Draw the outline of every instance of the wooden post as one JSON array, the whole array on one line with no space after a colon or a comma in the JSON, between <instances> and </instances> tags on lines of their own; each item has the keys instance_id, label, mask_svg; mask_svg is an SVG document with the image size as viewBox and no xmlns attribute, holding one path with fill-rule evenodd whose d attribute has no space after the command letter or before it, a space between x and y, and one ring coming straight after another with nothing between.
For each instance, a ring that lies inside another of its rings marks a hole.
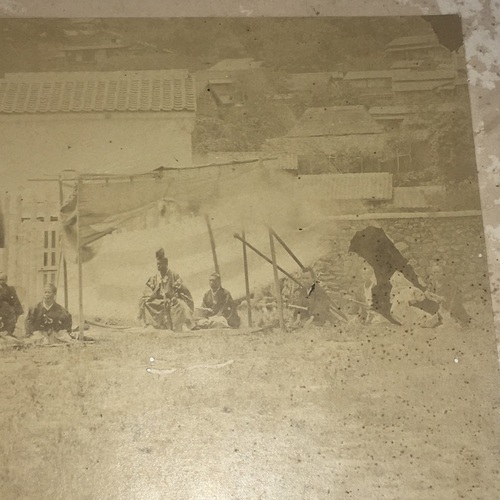
<instances>
[{"instance_id":1,"label":"wooden post","mask_svg":"<svg viewBox=\"0 0 500 500\"><path fill-rule=\"evenodd\" d=\"M246 296L248 315L248 324L251 328L253 325L251 305L250 288L249 280L248 263L246 242L245 231L243 228L242 232L243 248L243 258L244 268L245 282Z\"/></svg>"},{"instance_id":2,"label":"wooden post","mask_svg":"<svg viewBox=\"0 0 500 500\"><path fill-rule=\"evenodd\" d=\"M273 268L275 287L275 294L277 302L279 319L280 327L283 332L285 332L285 328L283 312L283 306L281 292L279 284L279 279L277 266L276 259L276 255L274 243L274 239L271 228L269 230L269 236Z\"/></svg>"},{"instance_id":3,"label":"wooden post","mask_svg":"<svg viewBox=\"0 0 500 500\"><path fill-rule=\"evenodd\" d=\"M11 215L11 198L9 193L6 191L3 200L3 207L2 212L3 220L4 242L4 260L1 267L4 272L8 273L9 259L9 255L11 223L10 219Z\"/></svg>"},{"instance_id":4,"label":"wooden post","mask_svg":"<svg viewBox=\"0 0 500 500\"><path fill-rule=\"evenodd\" d=\"M39 224L37 217L38 213L38 199L31 189L23 201L30 207L28 212L29 220L22 224L28 243L25 247L28 249L28 256L26 260L29 263L28 268L28 274L27 289L31 298L30 303L37 303L40 292L39 280L41 275L40 270L43 260L44 249L40 243L44 235L43 228L43 224ZM28 202L28 195L30 198Z\"/></svg>"},{"instance_id":5,"label":"wooden post","mask_svg":"<svg viewBox=\"0 0 500 500\"><path fill-rule=\"evenodd\" d=\"M83 276L82 267L82 246L81 242L80 219L80 204L81 186L82 182L80 177L77 182L77 192L76 209L77 251L78 275L78 290L79 292L78 296L79 304L79 332L78 339L83 341L84 337L84 327L83 304L83 289L82 274Z\"/></svg>"},{"instance_id":6,"label":"wooden post","mask_svg":"<svg viewBox=\"0 0 500 500\"><path fill-rule=\"evenodd\" d=\"M10 282L18 286L22 283L23 279L22 273L19 272L19 265L18 267L19 258L18 254L22 249L19 244L19 240L21 235L21 226L22 216L21 209L22 205L21 198L21 192L19 191L14 193L10 200L10 205L8 215L8 223L9 227L8 234L8 259L6 272L7 272Z\"/></svg>"},{"instance_id":7,"label":"wooden post","mask_svg":"<svg viewBox=\"0 0 500 500\"><path fill-rule=\"evenodd\" d=\"M60 246L60 251L62 256L63 274L64 298L64 306L67 311L69 306L68 304L69 300L68 299L68 285L67 268L67 264L66 259L64 255L64 249L62 231L60 230L59 238ZM63 186L61 176L59 178L59 192L60 208L61 210L64 201L63 196ZM57 217L60 218L60 213Z\"/></svg>"},{"instance_id":8,"label":"wooden post","mask_svg":"<svg viewBox=\"0 0 500 500\"><path fill-rule=\"evenodd\" d=\"M220 270L217 257L215 241L210 221L208 214L206 216L205 214L205 219L207 226L210 242L212 253L214 264L214 269L216 273L220 275Z\"/></svg>"}]
</instances>

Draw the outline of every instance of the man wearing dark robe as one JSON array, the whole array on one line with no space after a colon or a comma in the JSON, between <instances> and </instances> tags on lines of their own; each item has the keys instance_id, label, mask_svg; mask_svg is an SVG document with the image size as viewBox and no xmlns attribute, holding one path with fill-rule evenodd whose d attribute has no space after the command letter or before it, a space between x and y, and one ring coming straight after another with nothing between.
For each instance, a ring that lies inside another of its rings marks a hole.
<instances>
[{"instance_id":1,"label":"man wearing dark robe","mask_svg":"<svg viewBox=\"0 0 500 500\"><path fill-rule=\"evenodd\" d=\"M146 287L139 305L139 318L145 327L150 325L158 329L168 329L176 331L190 330L194 326L193 317L194 303L190 292L183 284L180 276L169 268L168 260L163 249L156 251L157 267L158 273L149 278L146 284Z\"/></svg>"},{"instance_id":2,"label":"man wearing dark robe","mask_svg":"<svg viewBox=\"0 0 500 500\"><path fill-rule=\"evenodd\" d=\"M209 279L210 290L205 293L202 303L201 312L204 317L197 321L197 328L238 328L240 325L240 319L237 312L237 307L229 291L228 291L221 286L221 279L219 273L213 273Z\"/></svg>"},{"instance_id":3,"label":"man wearing dark robe","mask_svg":"<svg viewBox=\"0 0 500 500\"><path fill-rule=\"evenodd\" d=\"M23 309L16 292L15 288L7 284L7 275L4 273L0 273L0 332L6 332L8 336L13 336L18 317L23 314Z\"/></svg>"},{"instance_id":4,"label":"man wearing dark robe","mask_svg":"<svg viewBox=\"0 0 500 500\"><path fill-rule=\"evenodd\" d=\"M356 232L350 243L349 252L354 252L365 260L373 269L376 283L372 287L372 309L393 323L400 325L401 323L392 316L391 311L392 306L391 301L392 287L391 278L398 272L416 289L425 292L426 288L421 282L415 271L407 259L401 253L383 230L379 227L369 226L363 230ZM417 307L429 314L435 314L440 307L436 302L426 297L421 301L412 303L412 307Z\"/></svg>"},{"instance_id":5,"label":"man wearing dark robe","mask_svg":"<svg viewBox=\"0 0 500 500\"><path fill-rule=\"evenodd\" d=\"M30 309L25 321L25 330L27 338L32 337L36 332L40 332L46 339L50 340L54 338L58 340L69 341L73 339L70 335L72 324L72 318L70 313L63 307L56 302L57 289L55 285L49 283L44 286L43 299L34 307Z\"/></svg>"}]
</instances>

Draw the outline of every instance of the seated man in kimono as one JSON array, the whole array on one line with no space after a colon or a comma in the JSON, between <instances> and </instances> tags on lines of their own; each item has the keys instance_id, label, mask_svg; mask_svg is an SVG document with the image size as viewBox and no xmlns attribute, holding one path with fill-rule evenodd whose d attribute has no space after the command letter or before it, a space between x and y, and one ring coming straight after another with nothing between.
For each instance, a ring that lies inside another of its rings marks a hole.
<instances>
[{"instance_id":1,"label":"seated man in kimono","mask_svg":"<svg viewBox=\"0 0 500 500\"><path fill-rule=\"evenodd\" d=\"M202 306L200 311L202 318L197 321L196 327L205 329L212 328L238 328L240 325L240 319L237 312L237 307L230 293L225 289L221 287L221 279L219 274L213 273L209 279L210 290L206 292L203 299Z\"/></svg>"},{"instance_id":2,"label":"seated man in kimono","mask_svg":"<svg viewBox=\"0 0 500 500\"><path fill-rule=\"evenodd\" d=\"M4 273L0 273L0 332L6 332L6 335L13 336L18 317L23 314L23 309L16 292L15 288L7 284L7 275Z\"/></svg>"},{"instance_id":3,"label":"seated man in kimono","mask_svg":"<svg viewBox=\"0 0 500 500\"><path fill-rule=\"evenodd\" d=\"M142 298L139 305L139 320L141 320L144 326L150 325L158 329L168 329L176 331L181 331L190 330L194 326L193 317L194 303L190 291L183 285L180 276L170 269L168 264L168 260L163 249L156 251L157 267L158 273L149 278Z\"/></svg>"},{"instance_id":4,"label":"seated man in kimono","mask_svg":"<svg viewBox=\"0 0 500 500\"><path fill-rule=\"evenodd\" d=\"M25 327L26 337L30 338L37 332L43 335L48 342L53 340L66 342L74 339L70 335L72 324L72 318L69 312L55 301L57 290L56 286L51 283L44 285L43 298L35 307L29 309L25 322Z\"/></svg>"}]
</instances>

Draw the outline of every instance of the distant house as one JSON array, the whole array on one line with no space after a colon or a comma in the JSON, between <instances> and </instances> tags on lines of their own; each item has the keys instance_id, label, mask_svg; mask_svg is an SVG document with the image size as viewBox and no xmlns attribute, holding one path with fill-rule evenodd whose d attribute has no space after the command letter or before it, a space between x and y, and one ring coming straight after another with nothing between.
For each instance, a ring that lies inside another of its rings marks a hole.
<instances>
[{"instance_id":1,"label":"distant house","mask_svg":"<svg viewBox=\"0 0 500 500\"><path fill-rule=\"evenodd\" d=\"M215 113L220 108L235 106L243 106L246 100L246 96L244 91L238 81L229 78L210 79L203 91L198 98L198 110L201 115L209 115Z\"/></svg>"},{"instance_id":2,"label":"distant house","mask_svg":"<svg viewBox=\"0 0 500 500\"><path fill-rule=\"evenodd\" d=\"M385 55L394 61L406 60L445 59L450 59L450 54L449 50L440 44L436 35L432 33L427 35L401 37L393 40L385 47Z\"/></svg>"},{"instance_id":3,"label":"distant house","mask_svg":"<svg viewBox=\"0 0 500 500\"><path fill-rule=\"evenodd\" d=\"M402 124L417 113L417 109L411 106L395 105L390 106L374 106L369 109L370 115L374 118L376 122L384 126L386 130L392 130L399 129Z\"/></svg>"},{"instance_id":4,"label":"distant house","mask_svg":"<svg viewBox=\"0 0 500 500\"><path fill-rule=\"evenodd\" d=\"M214 117L221 113L238 114L243 120L248 109L254 114L261 114L263 121L268 116L272 115L275 122L280 122L282 127L289 128L290 124L295 121L295 116L288 104L288 99L272 99L277 93L276 88L269 74L264 68L260 68L260 63L256 65L250 60L245 59L246 64L236 64L236 59L234 65L229 65L226 61L223 66L215 65L215 69L203 70L193 73L196 87L197 111L198 117ZM226 70L216 69L222 67L235 68Z\"/></svg>"},{"instance_id":5,"label":"distant house","mask_svg":"<svg viewBox=\"0 0 500 500\"><path fill-rule=\"evenodd\" d=\"M39 43L39 56L51 67L58 70L75 67L80 68L86 65L90 67L101 64L120 56L135 56L161 52L156 46L145 42L130 39L125 35L105 30L92 23L84 22L82 23L71 23L68 29L62 29L63 41L57 44L43 42ZM165 53L170 51L161 50Z\"/></svg>"},{"instance_id":6,"label":"distant house","mask_svg":"<svg viewBox=\"0 0 500 500\"><path fill-rule=\"evenodd\" d=\"M65 168L80 170L96 169L109 171L124 168L151 168L162 165L191 165L191 134L194 123L196 106L193 79L186 70L164 71L27 73L7 74L0 82L0 135L3 139L2 158L5 164L21 173L33 162L33 152L37 153L37 161L43 171Z\"/></svg>"},{"instance_id":7,"label":"distant house","mask_svg":"<svg viewBox=\"0 0 500 500\"><path fill-rule=\"evenodd\" d=\"M396 70L400 69L415 70L433 70L438 69L441 64L440 62L428 59L422 60L398 61L394 62L391 66L391 69Z\"/></svg>"},{"instance_id":8,"label":"distant house","mask_svg":"<svg viewBox=\"0 0 500 500\"><path fill-rule=\"evenodd\" d=\"M409 71L408 69L395 69L391 70L384 70L358 71L348 72L344 77L344 81L348 83L350 87L358 92L359 97L363 103L371 104L375 98L390 102L393 96L393 87L392 83L394 78L399 75L403 75Z\"/></svg>"},{"instance_id":9,"label":"distant house","mask_svg":"<svg viewBox=\"0 0 500 500\"><path fill-rule=\"evenodd\" d=\"M318 88L327 88L331 85L343 79L343 73L339 72L312 72L310 73L294 73L287 75L286 82L287 89L291 92L310 92Z\"/></svg>"},{"instance_id":10,"label":"distant house","mask_svg":"<svg viewBox=\"0 0 500 500\"><path fill-rule=\"evenodd\" d=\"M297 154L299 159L299 172L308 173L362 171L377 171L382 167L378 159L387 144L388 137L384 130L363 106L338 106L334 107L308 108L294 127L283 137L267 140L264 147L267 152L287 152Z\"/></svg>"},{"instance_id":11,"label":"distant house","mask_svg":"<svg viewBox=\"0 0 500 500\"><path fill-rule=\"evenodd\" d=\"M396 209L430 209L434 208L438 205L438 201L444 199L446 195L445 187L440 185L431 185L429 186L403 187L395 187L393 190L393 198L388 205Z\"/></svg>"},{"instance_id":12,"label":"distant house","mask_svg":"<svg viewBox=\"0 0 500 500\"><path fill-rule=\"evenodd\" d=\"M2 185L3 191L34 174L36 165L40 177L59 174L65 169L86 173L130 174L149 171L160 166L192 166L191 135L194 126L196 109L193 78L184 70L172 71L38 73L7 74L0 82L0 136L2 140ZM8 270L10 281L19 288L28 303L39 296L44 282L54 280L60 257L58 214L59 200L57 182L41 182L28 193L17 195L11 191L4 214L8 216L3 267ZM52 189L50 196L43 190Z\"/></svg>"},{"instance_id":13,"label":"distant house","mask_svg":"<svg viewBox=\"0 0 500 500\"><path fill-rule=\"evenodd\" d=\"M417 69L423 66L425 61L421 60L402 60L400 61L396 61L391 65L391 69Z\"/></svg>"},{"instance_id":14,"label":"distant house","mask_svg":"<svg viewBox=\"0 0 500 500\"><path fill-rule=\"evenodd\" d=\"M350 207L355 209L356 205L342 203L343 202L368 202L380 204L385 204L390 203L393 197L393 174L385 172L379 172L375 173L368 173L318 174L313 177L309 176L303 176L299 179L301 190L304 194L310 193L311 199L315 199L317 203L323 203L327 204L333 201L341 203L336 205L337 209L346 207Z\"/></svg>"},{"instance_id":15,"label":"distant house","mask_svg":"<svg viewBox=\"0 0 500 500\"><path fill-rule=\"evenodd\" d=\"M193 74L196 84L196 97L203 96L206 92L207 86L212 82L219 82L220 85L225 85L224 80L231 80L232 85L237 84L237 77L240 76L260 74L261 62L255 61L251 58L245 58L241 59L225 59L207 69L198 71Z\"/></svg>"},{"instance_id":16,"label":"distant house","mask_svg":"<svg viewBox=\"0 0 500 500\"><path fill-rule=\"evenodd\" d=\"M220 61L211 67L208 71L222 71L226 72L239 71L243 71L260 68L262 65L262 61L256 61L252 58L238 58L234 59L225 59Z\"/></svg>"},{"instance_id":17,"label":"distant house","mask_svg":"<svg viewBox=\"0 0 500 500\"><path fill-rule=\"evenodd\" d=\"M406 96L415 95L422 95L422 93L433 91L441 91L445 92L454 90L457 76L456 70L435 70L433 71L412 71L395 76L393 80L393 89L395 96L402 95Z\"/></svg>"},{"instance_id":18,"label":"distant house","mask_svg":"<svg viewBox=\"0 0 500 500\"><path fill-rule=\"evenodd\" d=\"M120 54L128 50L129 46L117 43L104 43L106 44L87 45L65 46L59 48L54 58L64 58L68 62L102 62L112 57Z\"/></svg>"},{"instance_id":19,"label":"distant house","mask_svg":"<svg viewBox=\"0 0 500 500\"><path fill-rule=\"evenodd\" d=\"M198 71L194 73L196 94L199 113L201 115L210 115L216 112L218 108L222 107L239 106L243 105L246 101L245 87L263 81L263 77L262 70L259 69L262 63L255 61L251 58L245 58L241 59L229 59L223 60L208 69Z\"/></svg>"},{"instance_id":20,"label":"distant house","mask_svg":"<svg viewBox=\"0 0 500 500\"><path fill-rule=\"evenodd\" d=\"M131 43L126 42L121 35L103 30L99 26L87 21L80 23L70 23L67 28L62 30L63 40L57 45L44 42L39 45L40 58L56 63L58 69L77 63L101 63L115 56L125 53L130 49Z\"/></svg>"}]
</instances>

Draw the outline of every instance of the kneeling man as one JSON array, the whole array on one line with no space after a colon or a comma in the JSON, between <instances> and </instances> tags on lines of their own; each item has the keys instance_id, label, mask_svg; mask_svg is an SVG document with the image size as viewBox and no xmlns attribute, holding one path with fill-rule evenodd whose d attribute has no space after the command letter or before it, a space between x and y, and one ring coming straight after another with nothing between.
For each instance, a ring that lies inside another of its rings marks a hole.
<instances>
[{"instance_id":1,"label":"kneeling man","mask_svg":"<svg viewBox=\"0 0 500 500\"><path fill-rule=\"evenodd\" d=\"M74 339L70 336L72 325L72 318L69 312L55 301L57 290L56 286L51 283L44 285L43 298L35 307L29 309L25 322L25 330L27 339L34 336L35 332L40 332L49 343L53 340L66 342Z\"/></svg>"},{"instance_id":2,"label":"kneeling man","mask_svg":"<svg viewBox=\"0 0 500 500\"><path fill-rule=\"evenodd\" d=\"M197 328L238 328L240 325L240 319L237 312L237 307L229 291L221 287L221 279L219 274L213 273L209 279L210 290L205 293L202 303L201 312L203 318L198 320L196 324Z\"/></svg>"}]
</instances>

